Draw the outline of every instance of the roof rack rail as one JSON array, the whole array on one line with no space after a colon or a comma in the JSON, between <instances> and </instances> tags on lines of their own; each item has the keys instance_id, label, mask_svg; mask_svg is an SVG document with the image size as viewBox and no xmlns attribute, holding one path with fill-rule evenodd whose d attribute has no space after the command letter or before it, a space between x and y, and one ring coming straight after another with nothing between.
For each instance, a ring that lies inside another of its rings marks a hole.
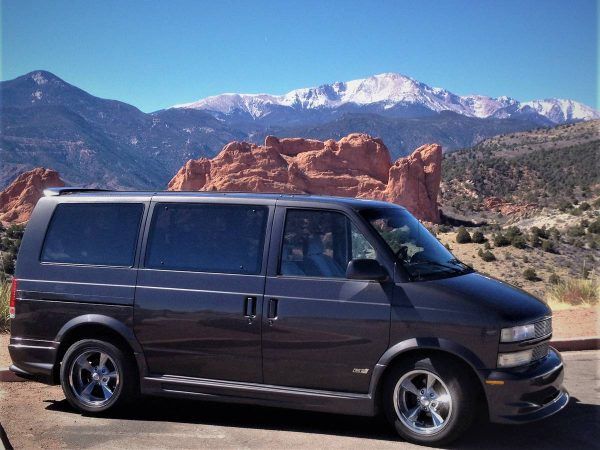
<instances>
[{"instance_id":1,"label":"roof rack rail","mask_svg":"<svg viewBox=\"0 0 600 450\"><path fill-rule=\"evenodd\" d=\"M73 187L53 187L44 189L43 193L45 197L65 195L73 193L88 192L107 192L111 190L105 189L95 188Z\"/></svg>"}]
</instances>

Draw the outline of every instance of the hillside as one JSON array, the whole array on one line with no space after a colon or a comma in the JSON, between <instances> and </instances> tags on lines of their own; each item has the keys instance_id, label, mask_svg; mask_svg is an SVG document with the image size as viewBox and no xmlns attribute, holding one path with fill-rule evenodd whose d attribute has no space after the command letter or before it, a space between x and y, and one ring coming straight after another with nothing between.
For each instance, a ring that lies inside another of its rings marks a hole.
<instances>
[{"instance_id":1,"label":"hillside","mask_svg":"<svg viewBox=\"0 0 600 450\"><path fill-rule=\"evenodd\" d=\"M445 208L469 216L477 216L480 211L490 207L492 197L495 203L507 202L517 209L566 208L573 204L594 196L600 191L600 136L598 132L600 120L563 125L550 129L538 129L526 132L512 133L487 139L473 147L457 151L445 156L443 163L442 203Z\"/></svg>"}]
</instances>

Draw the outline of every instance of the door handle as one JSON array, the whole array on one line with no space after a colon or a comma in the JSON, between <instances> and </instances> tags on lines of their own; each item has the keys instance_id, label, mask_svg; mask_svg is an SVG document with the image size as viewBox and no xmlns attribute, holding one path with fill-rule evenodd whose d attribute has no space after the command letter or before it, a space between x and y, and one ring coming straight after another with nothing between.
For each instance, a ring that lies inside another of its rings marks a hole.
<instances>
[{"instance_id":1,"label":"door handle","mask_svg":"<svg viewBox=\"0 0 600 450\"><path fill-rule=\"evenodd\" d=\"M267 314L267 318L270 325L272 325L274 320L277 320L278 314L278 299L273 299L273 298L269 300Z\"/></svg>"},{"instance_id":2,"label":"door handle","mask_svg":"<svg viewBox=\"0 0 600 450\"><path fill-rule=\"evenodd\" d=\"M247 296L244 300L244 308L243 312L245 317L252 319L256 317L257 304L257 300L256 297L251 296Z\"/></svg>"}]
</instances>

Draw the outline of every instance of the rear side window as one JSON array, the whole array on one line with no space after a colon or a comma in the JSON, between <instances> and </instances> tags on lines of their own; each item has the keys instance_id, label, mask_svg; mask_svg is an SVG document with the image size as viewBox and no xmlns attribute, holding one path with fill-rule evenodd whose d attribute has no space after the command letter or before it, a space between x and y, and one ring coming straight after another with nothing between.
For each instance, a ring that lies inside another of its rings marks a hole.
<instances>
[{"instance_id":1,"label":"rear side window","mask_svg":"<svg viewBox=\"0 0 600 450\"><path fill-rule=\"evenodd\" d=\"M154 209L146 253L145 267L158 269L241 274L257 274L261 272L268 208L248 205L158 203Z\"/></svg>"},{"instance_id":2,"label":"rear side window","mask_svg":"<svg viewBox=\"0 0 600 450\"><path fill-rule=\"evenodd\" d=\"M135 250L143 209L143 204L64 203L57 206L45 238L41 256L41 262L118 266L132 266L134 262Z\"/></svg>"}]
</instances>

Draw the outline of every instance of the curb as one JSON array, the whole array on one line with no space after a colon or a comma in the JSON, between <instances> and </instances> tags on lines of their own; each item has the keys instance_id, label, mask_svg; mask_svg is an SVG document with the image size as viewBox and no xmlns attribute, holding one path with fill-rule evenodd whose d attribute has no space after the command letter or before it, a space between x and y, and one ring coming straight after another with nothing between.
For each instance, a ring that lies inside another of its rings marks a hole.
<instances>
[{"instance_id":1,"label":"curb","mask_svg":"<svg viewBox=\"0 0 600 450\"><path fill-rule=\"evenodd\" d=\"M551 340L550 345L559 351L563 352L570 351L577 351L596 350L600 350L600 337L590 337L592 338L578 337L580 338L575 338L552 341Z\"/></svg>"}]
</instances>

